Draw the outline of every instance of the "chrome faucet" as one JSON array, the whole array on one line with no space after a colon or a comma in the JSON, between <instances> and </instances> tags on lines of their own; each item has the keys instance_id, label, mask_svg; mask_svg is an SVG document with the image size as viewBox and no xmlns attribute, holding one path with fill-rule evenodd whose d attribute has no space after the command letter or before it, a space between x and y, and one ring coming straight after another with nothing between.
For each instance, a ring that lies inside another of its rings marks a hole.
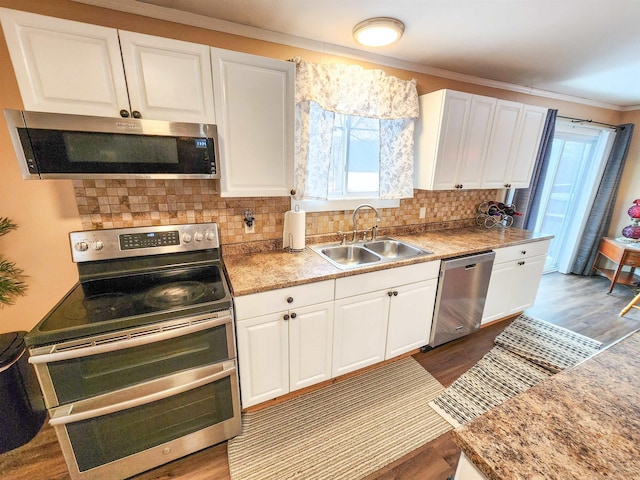
<instances>
[{"instance_id":1,"label":"chrome faucet","mask_svg":"<svg viewBox=\"0 0 640 480\"><path fill-rule=\"evenodd\" d=\"M376 208L369 204L361 204L355 208L353 214L352 218L353 226L353 237L352 241L355 242L357 241L357 217L360 209L365 208L370 208L375 212L376 216L376 221L381 221L380 214ZM372 230L372 240L375 240L376 231L377 229L377 224Z\"/></svg>"}]
</instances>

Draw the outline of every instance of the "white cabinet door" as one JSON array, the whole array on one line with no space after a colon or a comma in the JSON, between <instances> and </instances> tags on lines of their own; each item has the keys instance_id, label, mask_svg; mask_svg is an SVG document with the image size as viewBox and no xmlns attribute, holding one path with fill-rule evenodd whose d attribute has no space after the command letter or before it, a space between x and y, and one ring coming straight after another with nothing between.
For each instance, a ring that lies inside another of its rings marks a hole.
<instances>
[{"instance_id":1,"label":"white cabinet door","mask_svg":"<svg viewBox=\"0 0 640 480\"><path fill-rule=\"evenodd\" d=\"M514 313L522 311L532 306L535 301L540 281L545 266L546 254L541 256L533 257L517 262L514 274L513 287L510 299L511 305L511 309L510 313Z\"/></svg>"},{"instance_id":2,"label":"white cabinet door","mask_svg":"<svg viewBox=\"0 0 640 480\"><path fill-rule=\"evenodd\" d=\"M497 100L494 98L476 95L473 95L467 123L464 136L464 147L462 155L459 162L456 182L461 188L468 189L476 189L480 188L483 170L490 138L491 128Z\"/></svg>"},{"instance_id":3,"label":"white cabinet door","mask_svg":"<svg viewBox=\"0 0 640 480\"><path fill-rule=\"evenodd\" d=\"M437 286L437 278L425 281L407 285L393 289L390 305L387 335L387 341L385 359L389 359L428 344L431 329Z\"/></svg>"},{"instance_id":4,"label":"white cabinet door","mask_svg":"<svg viewBox=\"0 0 640 480\"><path fill-rule=\"evenodd\" d=\"M471 106L472 95L467 93L448 90L442 90L419 96L420 115L416 123L415 137L414 187L419 189L440 190L454 189L458 181L458 165L464 149L464 141L463 137Z\"/></svg>"},{"instance_id":5,"label":"white cabinet door","mask_svg":"<svg viewBox=\"0 0 640 480\"><path fill-rule=\"evenodd\" d=\"M333 302L327 302L322 304L291 310L289 314L289 371L289 377L290 391L292 391L331 379L332 346L333 338Z\"/></svg>"},{"instance_id":6,"label":"white cabinet door","mask_svg":"<svg viewBox=\"0 0 640 480\"><path fill-rule=\"evenodd\" d=\"M496 106L487 156L483 171L481 188L504 188L508 182L508 178L510 171L510 163L513 146L524 105L517 102L513 102L502 100L498 100Z\"/></svg>"},{"instance_id":7,"label":"white cabinet door","mask_svg":"<svg viewBox=\"0 0 640 480\"><path fill-rule=\"evenodd\" d=\"M509 261L501 264L494 264L486 297L481 324L485 324L508 316L511 309L511 299L510 297L514 279L517 262L513 261Z\"/></svg>"},{"instance_id":8,"label":"white cabinet door","mask_svg":"<svg viewBox=\"0 0 640 480\"><path fill-rule=\"evenodd\" d=\"M221 196L235 197L272 196L289 196L293 186L294 110L294 83L295 67L293 63L230 51L211 48L215 102L218 121L221 163Z\"/></svg>"},{"instance_id":9,"label":"white cabinet door","mask_svg":"<svg viewBox=\"0 0 640 480\"><path fill-rule=\"evenodd\" d=\"M514 144L514 150L511 156L510 169L507 178L507 182L511 188L528 188L539 149L547 114L547 108L525 105L523 110L522 117L518 130Z\"/></svg>"},{"instance_id":10,"label":"white cabinet door","mask_svg":"<svg viewBox=\"0 0 640 480\"><path fill-rule=\"evenodd\" d=\"M461 92L446 91L443 108L440 127L440 134L435 162L435 173L432 186L434 190L445 189L453 189L459 182L458 176L459 164L463 155L464 143L464 136L472 100L472 95Z\"/></svg>"},{"instance_id":11,"label":"white cabinet door","mask_svg":"<svg viewBox=\"0 0 640 480\"><path fill-rule=\"evenodd\" d=\"M139 112L142 118L149 119L169 120L178 122L215 123L213 91L210 54L208 46L170 39L124 31L118 31L128 88L130 103L132 112Z\"/></svg>"},{"instance_id":12,"label":"white cabinet door","mask_svg":"<svg viewBox=\"0 0 640 480\"><path fill-rule=\"evenodd\" d=\"M117 117L121 109L130 110L117 33L114 29L7 9L0 9L0 17L25 110Z\"/></svg>"},{"instance_id":13,"label":"white cabinet door","mask_svg":"<svg viewBox=\"0 0 640 480\"><path fill-rule=\"evenodd\" d=\"M515 247L507 247L496 250L496 259L505 258L509 259L494 264L488 289L481 323L485 324L525 310L534 305L546 258L546 251L549 245L549 241L526 244ZM513 259L514 255L519 258Z\"/></svg>"},{"instance_id":14,"label":"white cabinet door","mask_svg":"<svg viewBox=\"0 0 640 480\"><path fill-rule=\"evenodd\" d=\"M334 377L383 361L385 357L385 351L389 306L389 297L385 290L371 293L335 300L332 375Z\"/></svg>"},{"instance_id":15,"label":"white cabinet door","mask_svg":"<svg viewBox=\"0 0 640 480\"><path fill-rule=\"evenodd\" d=\"M279 396L289 392L289 360L288 337L288 323L284 319L285 311L235 322L236 326L238 349L238 360L242 405L245 408Z\"/></svg>"}]
</instances>

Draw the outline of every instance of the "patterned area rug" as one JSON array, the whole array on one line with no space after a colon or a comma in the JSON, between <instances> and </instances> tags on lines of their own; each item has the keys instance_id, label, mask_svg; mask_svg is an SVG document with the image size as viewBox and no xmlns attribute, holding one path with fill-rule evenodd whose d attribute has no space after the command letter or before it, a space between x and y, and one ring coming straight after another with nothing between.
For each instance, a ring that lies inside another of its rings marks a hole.
<instances>
[{"instance_id":1,"label":"patterned area rug","mask_svg":"<svg viewBox=\"0 0 640 480\"><path fill-rule=\"evenodd\" d=\"M602 344L592 339L527 315L521 315L495 339L496 346L490 351L473 367L459 378L430 404L433 408L455 427L465 424L485 412L546 379L561 370L571 367L597 353Z\"/></svg>"},{"instance_id":2,"label":"patterned area rug","mask_svg":"<svg viewBox=\"0 0 640 480\"><path fill-rule=\"evenodd\" d=\"M429 406L429 402L443 391L443 387L411 357L405 358L265 409L243 414L243 433L228 442L229 466L232 480L290 479L309 480L343 479L354 480L363 478L451 429L450 425Z\"/></svg>"}]
</instances>

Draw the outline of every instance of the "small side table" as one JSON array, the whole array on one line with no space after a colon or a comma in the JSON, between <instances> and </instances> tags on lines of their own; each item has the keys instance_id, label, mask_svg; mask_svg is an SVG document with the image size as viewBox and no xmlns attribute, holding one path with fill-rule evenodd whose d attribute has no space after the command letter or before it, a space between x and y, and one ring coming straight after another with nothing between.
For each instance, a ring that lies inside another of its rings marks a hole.
<instances>
[{"instance_id":1,"label":"small side table","mask_svg":"<svg viewBox=\"0 0 640 480\"><path fill-rule=\"evenodd\" d=\"M595 261L590 273L591 276L597 269L612 282L608 293L611 293L616 283L628 285L636 285L640 282L640 278L635 273L635 268L640 266L640 248L636 248L611 238L602 238ZM600 267L598 264L602 255L617 265L615 270ZM631 266L630 271L621 272L623 266Z\"/></svg>"}]
</instances>

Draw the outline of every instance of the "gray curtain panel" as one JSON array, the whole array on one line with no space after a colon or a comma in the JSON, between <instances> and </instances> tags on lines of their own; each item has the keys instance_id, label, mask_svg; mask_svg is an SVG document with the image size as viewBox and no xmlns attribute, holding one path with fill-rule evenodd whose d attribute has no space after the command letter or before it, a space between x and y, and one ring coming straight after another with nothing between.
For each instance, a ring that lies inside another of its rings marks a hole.
<instances>
[{"instance_id":1,"label":"gray curtain panel","mask_svg":"<svg viewBox=\"0 0 640 480\"><path fill-rule=\"evenodd\" d=\"M588 223L579 246L578 252L574 263L571 272L580 275L588 275L595 260L601 238L607 234L611 220L619 185L626 160L635 124L625 124L617 126L617 134L600 183L590 214Z\"/></svg>"},{"instance_id":2,"label":"gray curtain panel","mask_svg":"<svg viewBox=\"0 0 640 480\"><path fill-rule=\"evenodd\" d=\"M558 110L556 109L549 109L541 140L540 147L534 168L529 188L523 189L516 189L514 196L513 202L522 216L518 216L514 217L514 226L520 228L533 229L535 220L540 206L540 199L538 193L543 187L547 172Z\"/></svg>"}]
</instances>

